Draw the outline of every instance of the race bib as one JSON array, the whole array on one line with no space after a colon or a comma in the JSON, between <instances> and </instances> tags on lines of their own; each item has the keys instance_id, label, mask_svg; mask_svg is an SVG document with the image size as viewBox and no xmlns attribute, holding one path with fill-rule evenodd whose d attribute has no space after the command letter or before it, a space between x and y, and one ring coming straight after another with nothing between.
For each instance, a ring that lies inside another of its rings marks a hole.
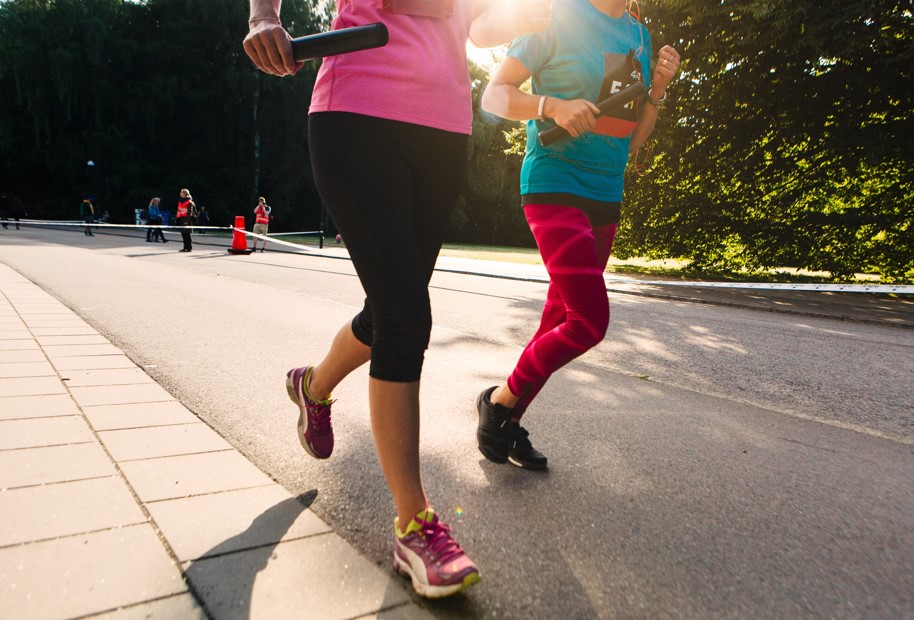
<instances>
[{"instance_id":1,"label":"race bib","mask_svg":"<svg viewBox=\"0 0 914 620\"><path fill-rule=\"evenodd\" d=\"M453 11L453 0L379 0L381 8L385 11L393 13L436 18L445 18L450 17Z\"/></svg>"},{"instance_id":2,"label":"race bib","mask_svg":"<svg viewBox=\"0 0 914 620\"><path fill-rule=\"evenodd\" d=\"M642 69L640 61L635 58L634 51L630 50L628 54L604 53L604 76L597 102L603 101L631 84L642 81ZM608 114L599 118L593 132L598 134L621 138L629 136L635 129L637 122L637 107L640 100L636 100L621 108L617 108Z\"/></svg>"}]
</instances>

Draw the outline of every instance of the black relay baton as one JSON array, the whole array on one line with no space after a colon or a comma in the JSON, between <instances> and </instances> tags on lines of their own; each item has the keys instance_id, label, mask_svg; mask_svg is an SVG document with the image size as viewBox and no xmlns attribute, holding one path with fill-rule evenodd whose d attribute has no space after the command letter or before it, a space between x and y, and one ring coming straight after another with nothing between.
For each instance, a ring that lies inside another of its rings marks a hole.
<instances>
[{"instance_id":1,"label":"black relay baton","mask_svg":"<svg viewBox=\"0 0 914 620\"><path fill-rule=\"evenodd\" d=\"M623 106L640 97L644 93L645 89L641 82L635 82L626 87L608 98L596 104L600 112L599 116L603 116L615 109ZM538 133L539 140L542 146L548 146L570 135L563 127L555 126L544 130Z\"/></svg>"},{"instance_id":2,"label":"black relay baton","mask_svg":"<svg viewBox=\"0 0 914 620\"><path fill-rule=\"evenodd\" d=\"M379 22L373 24L340 29L291 39L294 60L301 61L385 46L389 39L389 34L385 25Z\"/></svg>"}]
</instances>

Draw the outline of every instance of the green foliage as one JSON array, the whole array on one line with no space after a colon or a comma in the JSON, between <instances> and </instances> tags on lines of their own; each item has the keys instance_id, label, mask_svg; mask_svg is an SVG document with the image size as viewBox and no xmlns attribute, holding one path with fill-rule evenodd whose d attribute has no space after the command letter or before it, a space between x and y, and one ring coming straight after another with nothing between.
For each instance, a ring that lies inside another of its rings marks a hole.
<instances>
[{"instance_id":1,"label":"green foliage","mask_svg":"<svg viewBox=\"0 0 914 620\"><path fill-rule=\"evenodd\" d=\"M519 172L523 154L508 155L504 152L509 146L505 139L505 134L518 126L516 122L507 122L481 110L479 101L489 78L485 69L470 62L470 73L473 85L473 107L474 111L473 134L469 147L466 178L448 236L448 241L460 243L466 242L515 246L533 246L533 240L525 221L519 197Z\"/></svg>"},{"instance_id":2,"label":"green foliage","mask_svg":"<svg viewBox=\"0 0 914 620\"><path fill-rule=\"evenodd\" d=\"M650 174L640 179L629 170L626 220L616 248L624 255L686 257L702 270L787 266L829 271L837 279L846 279L861 271L875 271L888 281L910 280L914 257L911 235L914 181L910 136L914 134L907 92L914 64L914 23L909 2L879 0L865 4L841 0L824 7L812 0L726 1L714 4L692 0L660 0L645 9L656 47L669 42L683 53L683 76L671 89L671 106L666 107L654 135Z\"/></svg>"}]
</instances>

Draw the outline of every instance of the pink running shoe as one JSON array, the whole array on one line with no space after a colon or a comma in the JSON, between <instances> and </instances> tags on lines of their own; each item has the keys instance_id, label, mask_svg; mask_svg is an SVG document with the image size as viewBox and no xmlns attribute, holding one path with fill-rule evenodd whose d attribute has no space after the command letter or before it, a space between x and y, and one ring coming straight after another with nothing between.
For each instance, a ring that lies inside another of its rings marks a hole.
<instances>
[{"instance_id":1,"label":"pink running shoe","mask_svg":"<svg viewBox=\"0 0 914 620\"><path fill-rule=\"evenodd\" d=\"M331 423L331 405L333 401L329 398L322 401L313 400L307 393L306 386L313 368L309 366L290 370L287 374L286 383L287 392L291 400L299 406L300 414L297 426L298 436L302 446L312 456L319 459L325 459L330 457L334 444L334 438Z\"/></svg>"},{"instance_id":2,"label":"pink running shoe","mask_svg":"<svg viewBox=\"0 0 914 620\"><path fill-rule=\"evenodd\" d=\"M402 535L395 519L395 539L394 562L398 571L411 577L413 586L417 593L428 598L438 598L448 596L460 591L478 582L481 578L478 568L451 536L449 526L439 520L433 510L430 508L414 516Z\"/></svg>"}]
</instances>

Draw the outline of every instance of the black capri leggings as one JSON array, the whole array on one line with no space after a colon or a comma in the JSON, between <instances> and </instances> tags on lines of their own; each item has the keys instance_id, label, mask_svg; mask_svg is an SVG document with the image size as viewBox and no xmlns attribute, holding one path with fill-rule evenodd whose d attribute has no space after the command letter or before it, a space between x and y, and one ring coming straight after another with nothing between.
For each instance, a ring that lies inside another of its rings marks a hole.
<instances>
[{"instance_id":1,"label":"black capri leggings","mask_svg":"<svg viewBox=\"0 0 914 620\"><path fill-rule=\"evenodd\" d=\"M468 136L417 125L350 113L322 112L309 116L309 145L316 186L329 212L342 235L367 298L362 311L352 320L353 335L371 348L370 377L395 382L418 382L430 336L432 321L428 285L463 178Z\"/></svg>"}]
</instances>

